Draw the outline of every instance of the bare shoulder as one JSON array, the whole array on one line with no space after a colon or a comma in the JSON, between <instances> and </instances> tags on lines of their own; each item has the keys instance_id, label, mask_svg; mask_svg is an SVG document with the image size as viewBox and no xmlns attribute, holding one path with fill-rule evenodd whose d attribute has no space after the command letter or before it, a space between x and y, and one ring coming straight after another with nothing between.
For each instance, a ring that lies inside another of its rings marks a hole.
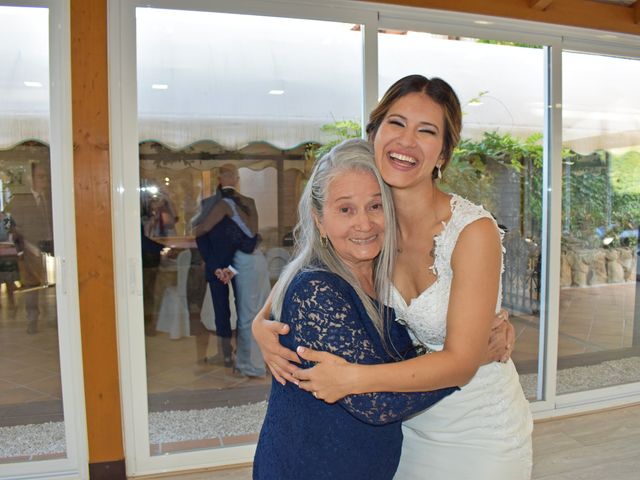
<instances>
[{"instance_id":1,"label":"bare shoulder","mask_svg":"<svg viewBox=\"0 0 640 480\"><path fill-rule=\"evenodd\" d=\"M492 218L486 217L482 217L470 223L461 231L452 257L452 261L463 258L467 261L470 257L477 258L487 257L485 259L495 258L500 256L502 251L501 242L501 235L496 223Z\"/></svg>"},{"instance_id":2,"label":"bare shoulder","mask_svg":"<svg viewBox=\"0 0 640 480\"><path fill-rule=\"evenodd\" d=\"M469 223L461 232L459 237L459 241L468 238L475 240L481 240L485 238L489 240L500 240L500 231L496 223L492 218L486 217L481 217Z\"/></svg>"}]
</instances>

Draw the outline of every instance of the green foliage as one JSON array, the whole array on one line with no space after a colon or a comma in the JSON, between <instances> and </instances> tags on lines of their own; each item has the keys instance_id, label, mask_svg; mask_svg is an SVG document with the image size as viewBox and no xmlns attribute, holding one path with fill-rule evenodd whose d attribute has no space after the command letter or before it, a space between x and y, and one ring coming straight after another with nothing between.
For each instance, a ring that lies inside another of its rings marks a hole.
<instances>
[{"instance_id":1,"label":"green foliage","mask_svg":"<svg viewBox=\"0 0 640 480\"><path fill-rule=\"evenodd\" d=\"M326 143L315 151L316 158L319 158L326 153L331 150L331 148L344 140L351 138L361 138L362 134L362 131L360 123L350 120L343 121L337 121L331 124L326 124L321 127L321 130L336 137L336 139Z\"/></svg>"},{"instance_id":2,"label":"green foliage","mask_svg":"<svg viewBox=\"0 0 640 480\"><path fill-rule=\"evenodd\" d=\"M522 141L509 134L501 134L498 132L484 132L483 139L479 141L467 140L462 140L456 152L457 155L465 156L471 154L481 155L485 157L489 157L520 172L521 171L526 159L532 159L536 168L542 168L543 151L540 142L542 138L542 134L534 134Z\"/></svg>"},{"instance_id":3,"label":"green foliage","mask_svg":"<svg viewBox=\"0 0 640 480\"><path fill-rule=\"evenodd\" d=\"M619 156L610 157L610 177L607 176L607 164L604 152L598 152L589 156L582 156L563 148L563 163L565 167L563 178L563 227L567 235L587 243L601 242L596 235L596 229L603 227L618 240L615 234L623 230L636 228L640 214L640 152L631 151ZM535 134L522 141L508 134L487 131L480 141L466 139L460 142L445 176L447 190L459 192L471 200L492 209L500 192L495 192L494 170L486 167L495 162L518 173L521 181L521 214L524 229L535 235L541 231L542 212L543 160L542 134Z\"/></svg>"},{"instance_id":4,"label":"green foliage","mask_svg":"<svg viewBox=\"0 0 640 480\"><path fill-rule=\"evenodd\" d=\"M614 155L611 160L611 182L616 194L623 195L629 194L640 195L640 151L628 151L622 155Z\"/></svg>"},{"instance_id":5,"label":"green foliage","mask_svg":"<svg viewBox=\"0 0 640 480\"><path fill-rule=\"evenodd\" d=\"M510 171L516 174L520 179L520 193L522 204L528 207L521 214L527 235L536 235L541 231L542 209L542 174L543 152L541 142L542 134L534 134L522 141L509 134L502 134L498 132L485 132L480 140L463 139L456 150L445 176L447 190L458 192L473 202L482 204L491 211L495 213L501 192L496 191L496 174L501 171L504 173Z\"/></svg>"},{"instance_id":6,"label":"green foliage","mask_svg":"<svg viewBox=\"0 0 640 480\"><path fill-rule=\"evenodd\" d=\"M482 204L490 210L494 210L494 203L491 195L493 178L480 154L473 152L466 155L455 154L447 167L446 172L440 185L443 191L459 193L472 202Z\"/></svg>"},{"instance_id":7,"label":"green foliage","mask_svg":"<svg viewBox=\"0 0 640 480\"><path fill-rule=\"evenodd\" d=\"M500 45L511 46L529 48L539 49L543 46L509 41L503 41L483 39L479 39L476 41L477 43L488 44Z\"/></svg>"},{"instance_id":8,"label":"green foliage","mask_svg":"<svg viewBox=\"0 0 640 480\"><path fill-rule=\"evenodd\" d=\"M606 168L599 166L582 166L577 155L567 158L572 164L569 171L567 166L562 177L563 189L563 230L571 236L588 242L597 241L594 237L595 231L599 226L607 226L607 184Z\"/></svg>"}]
</instances>

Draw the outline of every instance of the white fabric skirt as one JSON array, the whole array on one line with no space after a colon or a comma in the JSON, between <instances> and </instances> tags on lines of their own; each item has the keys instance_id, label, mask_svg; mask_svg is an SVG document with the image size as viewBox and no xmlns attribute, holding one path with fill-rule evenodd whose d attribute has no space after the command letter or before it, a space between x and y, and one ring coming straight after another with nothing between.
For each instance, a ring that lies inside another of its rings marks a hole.
<instances>
[{"instance_id":1,"label":"white fabric skirt","mask_svg":"<svg viewBox=\"0 0 640 480\"><path fill-rule=\"evenodd\" d=\"M398 480L422 479L435 480L530 480L532 467L532 451L531 436L533 425L529 404L524 396L513 361L509 360L506 364L495 362L481 367L471 381L460 390L447 397L433 407L403 422L404 440L399 468L394 478Z\"/></svg>"}]
</instances>

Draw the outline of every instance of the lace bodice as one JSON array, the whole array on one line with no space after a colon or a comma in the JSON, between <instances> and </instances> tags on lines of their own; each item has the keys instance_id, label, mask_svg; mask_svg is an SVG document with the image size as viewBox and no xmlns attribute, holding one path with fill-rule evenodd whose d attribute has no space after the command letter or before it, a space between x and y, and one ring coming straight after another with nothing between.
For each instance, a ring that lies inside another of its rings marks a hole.
<instances>
[{"instance_id":1,"label":"lace bodice","mask_svg":"<svg viewBox=\"0 0 640 480\"><path fill-rule=\"evenodd\" d=\"M493 220L491 214L482 207L472 203L462 197L452 194L451 199L451 217L442 230L434 239L434 272L437 276L436 281L430 286L407 304L396 288L392 288L392 303L396 313L396 320L400 323L407 326L414 342L424 345L434 350L441 350L446 336L446 325L448 306L448 302L453 274L451 266L451 260L459 235L466 226L475 221L482 218L489 218ZM502 299L502 286L500 282L496 311L499 311Z\"/></svg>"},{"instance_id":2,"label":"lace bodice","mask_svg":"<svg viewBox=\"0 0 640 480\"><path fill-rule=\"evenodd\" d=\"M394 358L386 351L354 290L341 278L328 272L316 271L300 273L292 284L285 298L281 321L292 325L293 343L336 354L350 362L362 364L387 363L407 356L402 354L412 345L402 329L390 328L387 332L388 350L400 353L400 358ZM431 392L417 393L398 393L388 392L351 395L340 400L339 404L352 415L364 422L378 425L401 420L405 417L427 408L454 390L443 389ZM313 366L308 362L303 362L304 367ZM282 339L284 344L289 339Z\"/></svg>"}]
</instances>

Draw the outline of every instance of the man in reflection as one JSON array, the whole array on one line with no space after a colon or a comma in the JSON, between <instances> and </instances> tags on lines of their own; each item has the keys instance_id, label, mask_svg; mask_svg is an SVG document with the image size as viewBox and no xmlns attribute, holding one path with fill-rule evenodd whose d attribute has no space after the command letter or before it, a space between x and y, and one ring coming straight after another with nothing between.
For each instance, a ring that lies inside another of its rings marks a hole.
<instances>
[{"instance_id":1,"label":"man in reflection","mask_svg":"<svg viewBox=\"0 0 640 480\"><path fill-rule=\"evenodd\" d=\"M201 213L193 220L192 225L198 249L205 263L205 275L211 294L215 318L216 335L219 339L219 350L222 354L222 362L225 367L233 367L231 316L229 301L229 288L227 284L218 280L215 271L228 267L232 263L235 252L241 250L250 253L254 251L257 241L257 213L254 200L241 194L236 190L239 180L238 170L232 163L220 166L219 179L219 188L215 195L202 200ZM204 341L197 339L197 345L201 348Z\"/></svg>"},{"instance_id":2,"label":"man in reflection","mask_svg":"<svg viewBox=\"0 0 640 480\"><path fill-rule=\"evenodd\" d=\"M40 298L42 287L48 285L47 278L46 259L48 255L52 255L54 250L53 239L50 181L50 171L48 162L38 162L32 161L30 165L31 175L31 188L29 192L13 194L8 209L15 224L15 241L19 259L20 282L25 291L25 307L27 319L27 334L37 334L40 311Z\"/></svg>"}]
</instances>

